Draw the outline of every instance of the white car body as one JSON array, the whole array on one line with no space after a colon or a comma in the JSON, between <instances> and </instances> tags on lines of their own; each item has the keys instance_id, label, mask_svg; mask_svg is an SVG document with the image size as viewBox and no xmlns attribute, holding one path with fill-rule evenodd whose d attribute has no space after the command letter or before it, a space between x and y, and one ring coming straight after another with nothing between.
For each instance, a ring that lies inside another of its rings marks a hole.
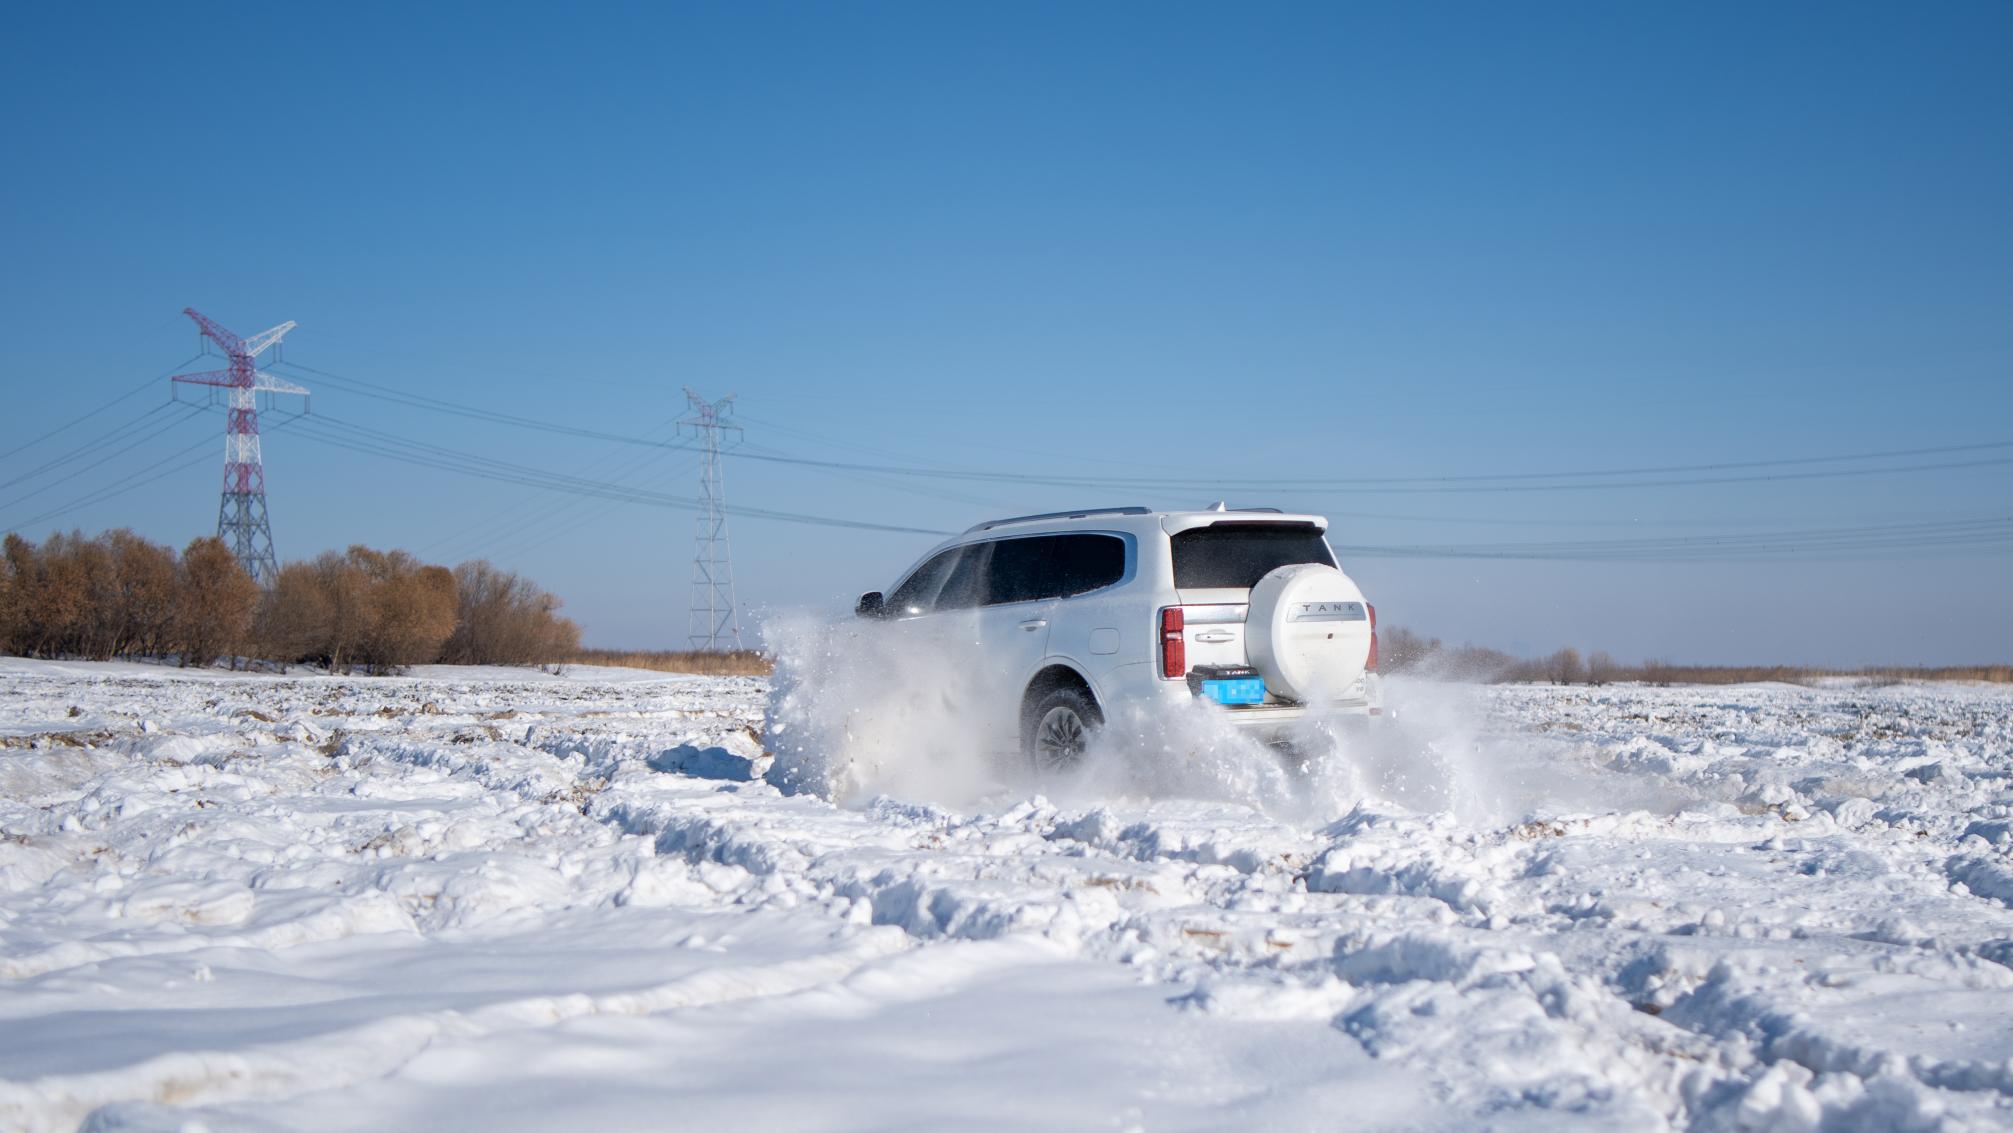
<instances>
[{"instance_id":1,"label":"white car body","mask_svg":"<svg viewBox=\"0 0 2013 1133\"><path fill-rule=\"evenodd\" d=\"M1257 666L1267 629L1277 638L1286 629L1312 639L1312 646L1282 645L1276 650L1323 648L1326 652L1298 654L1300 676L1333 677L1317 694L1300 700L1279 690L1284 667L1264 672L1267 690L1262 703L1217 705L1226 720L1277 742L1310 714L1376 715L1381 712L1381 691L1375 669L1375 613L1336 563L1322 516L1262 510L1228 510L1219 505L1207 510L1098 509L989 521L929 550L889 592L862 595L859 614L905 622L953 664L969 656L969 672L987 693L974 723L992 736L1018 736L1028 747L1031 710L1045 691L1074 681L1093 699L1099 722L1120 708L1180 705L1203 696L1188 678L1191 670ZM1297 603L1293 614L1259 626L1249 625L1255 578L1242 577L1277 557L1285 563L1326 563L1304 571L1331 601ZM1041 556L1044 568L1021 567ZM1099 537L1025 541L1050 536Z\"/></svg>"}]
</instances>

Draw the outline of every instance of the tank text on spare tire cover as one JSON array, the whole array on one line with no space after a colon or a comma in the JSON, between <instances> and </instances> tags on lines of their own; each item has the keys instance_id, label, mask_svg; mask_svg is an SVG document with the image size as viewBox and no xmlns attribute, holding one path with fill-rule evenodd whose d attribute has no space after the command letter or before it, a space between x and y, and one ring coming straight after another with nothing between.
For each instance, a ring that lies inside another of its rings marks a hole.
<instances>
[{"instance_id":1,"label":"tank text on spare tire cover","mask_svg":"<svg viewBox=\"0 0 2013 1133\"><path fill-rule=\"evenodd\" d=\"M1359 602L1305 602L1295 604L1289 617L1290 621L1360 621L1367 620L1365 605Z\"/></svg>"}]
</instances>

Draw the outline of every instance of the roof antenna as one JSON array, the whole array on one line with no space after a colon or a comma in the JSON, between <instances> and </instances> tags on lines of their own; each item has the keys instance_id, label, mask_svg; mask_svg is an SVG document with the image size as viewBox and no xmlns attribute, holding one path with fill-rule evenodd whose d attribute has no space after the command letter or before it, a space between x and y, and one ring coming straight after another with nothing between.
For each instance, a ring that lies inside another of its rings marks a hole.
<instances>
[{"instance_id":1,"label":"roof antenna","mask_svg":"<svg viewBox=\"0 0 2013 1133\"><path fill-rule=\"evenodd\" d=\"M1214 512L1227 512L1227 505L1226 501L1217 501L1209 506L1206 510Z\"/></svg>"}]
</instances>

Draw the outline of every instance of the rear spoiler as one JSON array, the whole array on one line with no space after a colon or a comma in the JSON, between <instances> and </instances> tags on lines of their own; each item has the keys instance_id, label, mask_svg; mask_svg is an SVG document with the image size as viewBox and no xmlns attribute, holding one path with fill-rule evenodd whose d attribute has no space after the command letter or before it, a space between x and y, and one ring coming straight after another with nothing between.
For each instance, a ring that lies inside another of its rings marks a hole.
<instances>
[{"instance_id":1,"label":"rear spoiler","mask_svg":"<svg viewBox=\"0 0 2013 1133\"><path fill-rule=\"evenodd\" d=\"M1325 534L1329 524L1325 517L1308 514L1287 514L1270 511L1228 512L1201 512L1175 513L1163 516L1162 527L1170 536L1203 527L1254 525L1270 527L1308 527Z\"/></svg>"}]
</instances>

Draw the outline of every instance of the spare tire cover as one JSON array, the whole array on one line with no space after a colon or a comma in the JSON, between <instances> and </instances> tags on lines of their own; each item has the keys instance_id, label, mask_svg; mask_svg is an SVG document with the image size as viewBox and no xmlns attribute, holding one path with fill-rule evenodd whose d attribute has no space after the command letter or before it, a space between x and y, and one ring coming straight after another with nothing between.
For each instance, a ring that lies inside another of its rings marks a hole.
<instances>
[{"instance_id":1,"label":"spare tire cover","mask_svg":"<svg viewBox=\"0 0 2013 1133\"><path fill-rule=\"evenodd\" d=\"M1250 661L1263 674L1270 692L1304 703L1319 703L1339 698L1364 672L1371 632L1363 594L1343 572L1326 564L1304 563L1280 567L1265 575L1250 592L1246 629L1247 650Z\"/></svg>"}]
</instances>

